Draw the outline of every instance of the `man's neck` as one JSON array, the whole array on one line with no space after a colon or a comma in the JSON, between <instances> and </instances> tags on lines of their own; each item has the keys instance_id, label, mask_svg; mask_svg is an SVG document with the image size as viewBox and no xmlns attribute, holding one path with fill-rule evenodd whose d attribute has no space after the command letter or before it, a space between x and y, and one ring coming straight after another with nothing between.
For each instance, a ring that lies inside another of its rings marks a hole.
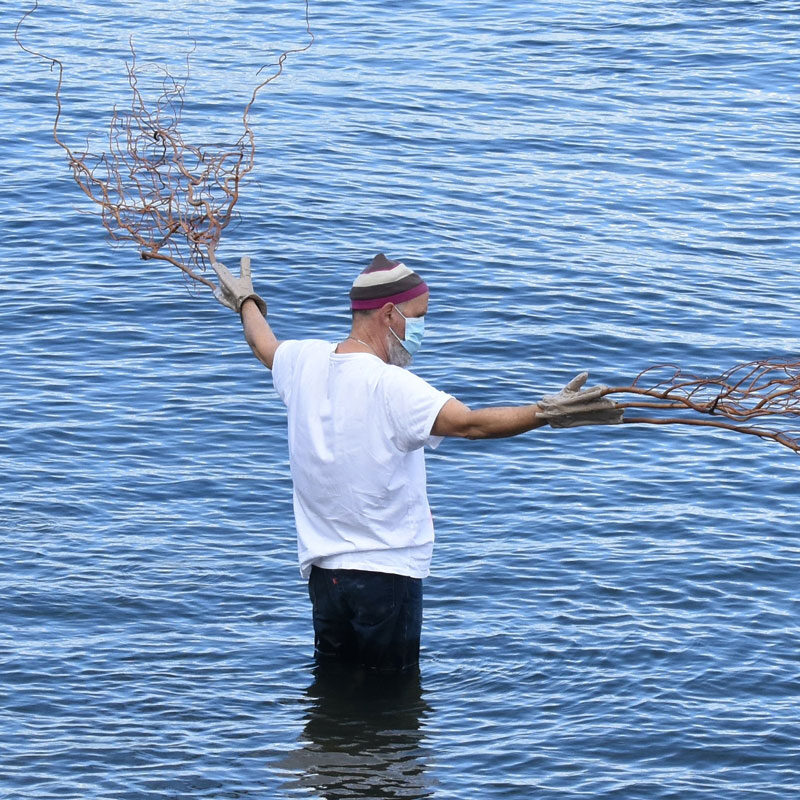
<instances>
[{"instance_id":1,"label":"man's neck","mask_svg":"<svg viewBox=\"0 0 800 800\"><path fill-rule=\"evenodd\" d=\"M346 339L337 346L336 353L366 352L376 356L388 364L385 348L381 348L375 336L366 331L354 329L350 333Z\"/></svg>"}]
</instances>

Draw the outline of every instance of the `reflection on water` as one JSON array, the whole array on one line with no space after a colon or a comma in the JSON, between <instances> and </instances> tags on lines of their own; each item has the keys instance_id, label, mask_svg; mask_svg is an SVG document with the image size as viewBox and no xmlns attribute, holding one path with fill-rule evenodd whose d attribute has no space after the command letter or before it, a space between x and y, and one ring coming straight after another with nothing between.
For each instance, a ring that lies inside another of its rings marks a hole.
<instances>
[{"instance_id":1,"label":"reflection on water","mask_svg":"<svg viewBox=\"0 0 800 800\"><path fill-rule=\"evenodd\" d=\"M317 665L314 670L314 679L306 692L308 703L305 725L299 748L285 759L281 766L293 775L286 788L311 789L327 800L343 800L347 798L407 798L419 800L433 796L432 783L426 776L426 752L422 745L421 718L431 710L424 699L418 670L405 674L378 674L335 665Z\"/></svg>"}]
</instances>

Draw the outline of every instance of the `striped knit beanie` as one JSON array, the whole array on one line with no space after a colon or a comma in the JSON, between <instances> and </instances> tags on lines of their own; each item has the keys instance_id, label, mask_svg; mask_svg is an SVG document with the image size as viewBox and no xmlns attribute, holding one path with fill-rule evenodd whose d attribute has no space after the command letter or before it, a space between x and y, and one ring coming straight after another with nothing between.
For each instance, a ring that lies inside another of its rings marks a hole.
<instances>
[{"instance_id":1,"label":"striped knit beanie","mask_svg":"<svg viewBox=\"0 0 800 800\"><path fill-rule=\"evenodd\" d=\"M387 259L381 252L372 261L356 278L350 292L351 310L367 310L379 308L388 302L398 304L412 299L428 292L428 288L420 276L400 262Z\"/></svg>"}]
</instances>

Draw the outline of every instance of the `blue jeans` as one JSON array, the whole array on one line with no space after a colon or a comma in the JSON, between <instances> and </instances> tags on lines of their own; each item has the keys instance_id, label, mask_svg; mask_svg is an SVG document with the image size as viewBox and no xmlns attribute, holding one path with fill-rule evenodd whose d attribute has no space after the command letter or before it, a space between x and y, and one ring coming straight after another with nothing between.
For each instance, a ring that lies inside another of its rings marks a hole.
<instances>
[{"instance_id":1,"label":"blue jeans","mask_svg":"<svg viewBox=\"0 0 800 800\"><path fill-rule=\"evenodd\" d=\"M403 670L418 665L422 615L422 580L394 574L342 569L327 570L314 566L309 577L309 594L312 602L315 637L315 655L318 660L338 660L380 670Z\"/></svg>"}]
</instances>

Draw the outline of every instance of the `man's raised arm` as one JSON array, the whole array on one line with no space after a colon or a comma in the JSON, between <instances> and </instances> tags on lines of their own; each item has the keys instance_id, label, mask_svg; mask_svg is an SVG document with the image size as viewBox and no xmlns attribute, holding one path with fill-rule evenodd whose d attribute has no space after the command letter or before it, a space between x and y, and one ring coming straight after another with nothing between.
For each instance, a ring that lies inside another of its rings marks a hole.
<instances>
[{"instance_id":1,"label":"man's raised arm","mask_svg":"<svg viewBox=\"0 0 800 800\"><path fill-rule=\"evenodd\" d=\"M249 256L242 256L240 264L240 274L237 279L221 262L212 261L212 266L218 276L219 286L214 293L219 302L229 308L240 313L245 337L255 356L271 370L275 352L280 343L266 320L267 304L253 289Z\"/></svg>"},{"instance_id":2,"label":"man's raised arm","mask_svg":"<svg viewBox=\"0 0 800 800\"><path fill-rule=\"evenodd\" d=\"M261 311L254 298L250 297L245 300L241 308L241 316L244 334L246 340L254 354L267 368L272 369L275 352L280 343Z\"/></svg>"}]
</instances>

